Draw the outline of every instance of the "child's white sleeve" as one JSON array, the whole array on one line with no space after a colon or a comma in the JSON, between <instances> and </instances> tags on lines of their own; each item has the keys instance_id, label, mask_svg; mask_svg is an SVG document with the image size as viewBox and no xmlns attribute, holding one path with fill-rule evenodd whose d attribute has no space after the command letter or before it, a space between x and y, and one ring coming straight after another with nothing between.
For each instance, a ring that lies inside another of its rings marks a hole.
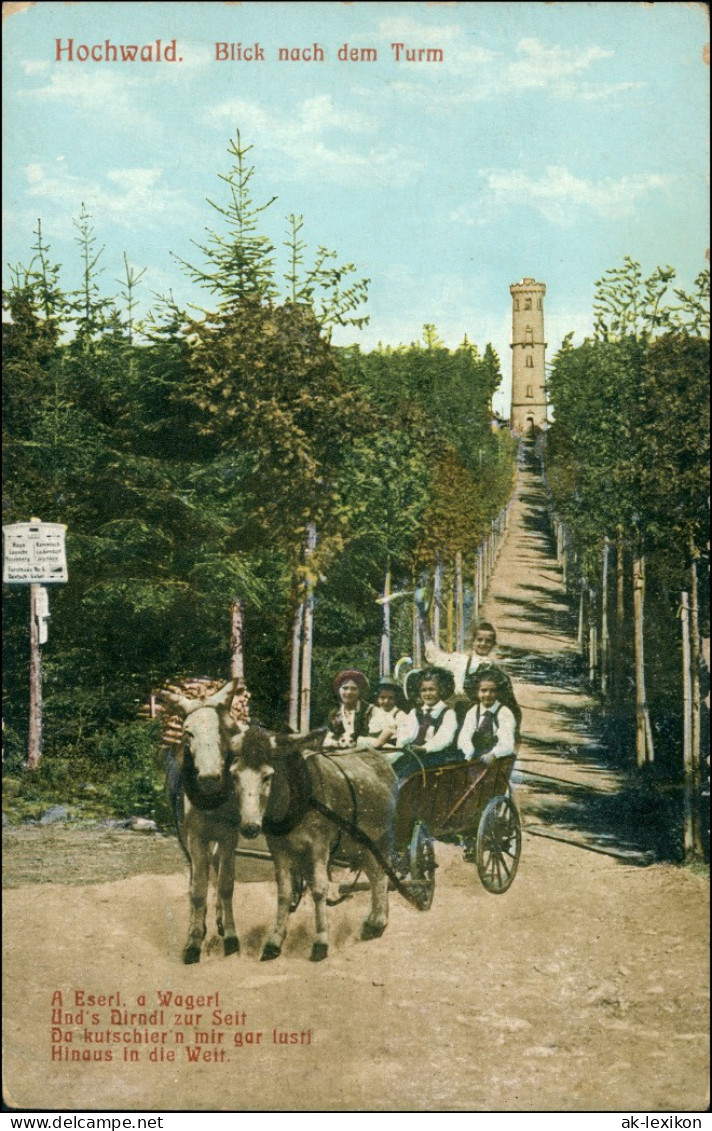
<instances>
[{"instance_id":1,"label":"child's white sleeve","mask_svg":"<svg viewBox=\"0 0 712 1131\"><path fill-rule=\"evenodd\" d=\"M477 713L476 708L471 708L466 715L460 733L458 741L458 748L464 755L466 759L470 760L474 753L474 746L472 740L476 725L476 717Z\"/></svg>"},{"instance_id":2,"label":"child's white sleeve","mask_svg":"<svg viewBox=\"0 0 712 1131\"><path fill-rule=\"evenodd\" d=\"M496 758L502 758L515 754L515 738L516 722L513 714L508 708L503 706L499 711L497 717L497 724L496 743L490 753Z\"/></svg>"}]
</instances>

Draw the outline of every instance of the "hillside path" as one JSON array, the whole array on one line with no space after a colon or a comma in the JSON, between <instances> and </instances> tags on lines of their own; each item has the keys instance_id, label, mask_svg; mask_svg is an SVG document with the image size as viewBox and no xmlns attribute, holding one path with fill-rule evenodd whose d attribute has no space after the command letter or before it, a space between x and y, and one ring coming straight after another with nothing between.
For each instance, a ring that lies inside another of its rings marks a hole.
<instances>
[{"instance_id":1,"label":"hillside path","mask_svg":"<svg viewBox=\"0 0 712 1131\"><path fill-rule=\"evenodd\" d=\"M576 639L576 615L564 590L562 568L555 557L555 544L548 524L547 499L541 477L529 461L520 466L516 491L510 508L508 526L500 548L480 617L495 624L498 635L497 658L510 674L522 713L522 737L514 778L525 825L533 834L563 836L594 850L614 853L632 863L650 863L653 857L630 827L630 799L626 797L626 777L615 765L600 736L600 703L587 691L581 654Z\"/></svg>"}]
</instances>

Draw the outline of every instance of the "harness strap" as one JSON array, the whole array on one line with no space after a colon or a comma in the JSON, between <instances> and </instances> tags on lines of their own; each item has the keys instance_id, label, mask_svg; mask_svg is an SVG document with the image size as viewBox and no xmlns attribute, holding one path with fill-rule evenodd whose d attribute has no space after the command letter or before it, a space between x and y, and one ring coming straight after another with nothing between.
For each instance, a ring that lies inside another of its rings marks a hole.
<instances>
[{"instance_id":1,"label":"harness strap","mask_svg":"<svg viewBox=\"0 0 712 1131\"><path fill-rule=\"evenodd\" d=\"M392 882L395 889L409 902L417 907L417 902L415 898L399 878L390 864L385 858L371 838L355 825L345 819L312 796L309 802L310 806L337 825L341 829L346 832L358 843L367 847Z\"/></svg>"}]
</instances>

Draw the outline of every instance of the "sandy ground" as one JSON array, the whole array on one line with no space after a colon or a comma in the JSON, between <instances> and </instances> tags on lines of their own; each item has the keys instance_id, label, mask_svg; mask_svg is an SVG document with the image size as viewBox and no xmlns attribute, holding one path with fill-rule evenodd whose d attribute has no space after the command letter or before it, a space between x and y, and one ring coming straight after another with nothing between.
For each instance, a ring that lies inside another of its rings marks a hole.
<instances>
[{"instance_id":1,"label":"sandy ground","mask_svg":"<svg viewBox=\"0 0 712 1131\"><path fill-rule=\"evenodd\" d=\"M575 652L558 569L537 526L537 485L525 475L484 611L497 623L525 712L521 768L555 782L520 777L517 792L526 830L518 876L506 895L489 895L457 846L437 844L437 886L431 911L420 913L392 893L389 927L378 941L358 940L369 897L362 891L331 911L331 949L325 963L309 963L314 915L306 898L293 917L283 957L266 965L257 961L276 905L270 864L244 862L235 900L242 953L225 959L214 936L199 966L184 967L180 960L188 922L187 872L174 840L117 830L24 827L4 831L4 1097L12 1107L61 1110L700 1111L708 1104L709 1021L708 877L664 863L637 867L645 858L599 805L597 820L587 819L590 798L616 798L621 776L609 766L590 724L590 703L570 675ZM93 1043L107 1029L122 1036L159 1033L159 1043ZM174 1003L159 1015L159 993L212 996L211 1002ZM154 1015L126 1024L111 1021L120 994L119 1010ZM76 992L113 998L79 1011ZM60 1041L52 1042L52 1002L64 1015ZM66 1060L73 1051L107 1053L112 1061ZM538 835L558 830L576 845ZM590 852L580 844L618 854Z\"/></svg>"}]
</instances>

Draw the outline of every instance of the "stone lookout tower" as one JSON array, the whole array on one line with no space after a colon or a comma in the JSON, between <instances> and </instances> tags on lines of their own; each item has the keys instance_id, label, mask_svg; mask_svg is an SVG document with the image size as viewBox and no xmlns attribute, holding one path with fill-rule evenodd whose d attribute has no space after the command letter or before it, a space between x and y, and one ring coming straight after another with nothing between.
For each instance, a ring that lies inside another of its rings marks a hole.
<instances>
[{"instance_id":1,"label":"stone lookout tower","mask_svg":"<svg viewBox=\"0 0 712 1131\"><path fill-rule=\"evenodd\" d=\"M521 282L510 285L513 306L512 317L512 383L510 427L517 435L524 435L547 422L547 409L545 379L545 352L543 302L546 285L531 278L524 278Z\"/></svg>"}]
</instances>

